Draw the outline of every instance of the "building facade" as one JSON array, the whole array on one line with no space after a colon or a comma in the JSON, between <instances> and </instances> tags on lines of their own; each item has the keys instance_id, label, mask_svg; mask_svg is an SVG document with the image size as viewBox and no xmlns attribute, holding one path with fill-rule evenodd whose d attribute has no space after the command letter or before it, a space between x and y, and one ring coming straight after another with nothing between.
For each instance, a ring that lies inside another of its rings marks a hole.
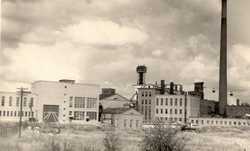
<instances>
[{"instance_id":1,"label":"building facade","mask_svg":"<svg viewBox=\"0 0 250 151\"><path fill-rule=\"evenodd\" d=\"M109 124L114 127L120 129L139 129L142 127L143 119L143 115L134 109L132 108L126 108L122 107L124 108L108 108L104 109L103 116L103 122Z\"/></svg>"},{"instance_id":2,"label":"building facade","mask_svg":"<svg viewBox=\"0 0 250 151\"><path fill-rule=\"evenodd\" d=\"M67 123L72 122L79 123L83 123L87 121L98 121L99 98L100 90L99 85L91 84L87 84L77 83L73 80L60 80L59 82L55 81L37 81L32 84L32 93L36 95L36 105L38 109L37 116L38 121L43 122L54 122Z\"/></svg>"},{"instance_id":3,"label":"building facade","mask_svg":"<svg viewBox=\"0 0 250 151\"><path fill-rule=\"evenodd\" d=\"M21 111L20 113L21 98L19 93L15 92L0 92L0 121L5 122L18 122L20 117ZM27 121L31 119L32 118L36 118L37 114L37 109L35 105L36 104L35 100L36 96L30 92L28 92L24 94L22 104L22 119L23 121Z\"/></svg>"},{"instance_id":4,"label":"building facade","mask_svg":"<svg viewBox=\"0 0 250 151\"><path fill-rule=\"evenodd\" d=\"M201 97L192 95L187 92L182 91L182 87L179 83L178 85L174 84L173 83L168 86L170 87L165 87L165 82L163 79L160 86L155 85L151 85L145 86L138 88L137 92L138 96L137 105L137 110L142 114L143 114L144 119L144 123L150 123L160 119L161 120L167 122L179 122L184 123L186 122L188 117L193 116L199 117L200 115L200 98Z\"/></svg>"}]
</instances>

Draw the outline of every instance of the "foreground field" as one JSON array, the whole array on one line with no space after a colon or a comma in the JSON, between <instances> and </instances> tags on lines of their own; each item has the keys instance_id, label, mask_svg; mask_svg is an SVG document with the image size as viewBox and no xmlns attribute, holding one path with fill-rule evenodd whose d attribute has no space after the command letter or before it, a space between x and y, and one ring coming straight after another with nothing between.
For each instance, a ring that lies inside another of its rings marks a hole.
<instances>
[{"instance_id":1,"label":"foreground field","mask_svg":"<svg viewBox=\"0 0 250 151\"><path fill-rule=\"evenodd\" d=\"M62 129L61 133L56 135L39 133L29 130L25 130L21 139L17 139L17 135L13 135L8 137L0 137L0 151L103 151L104 149L103 140L108 130L104 130L96 128L85 127L80 129L68 128ZM203 129L199 132L179 132L177 137L182 138L185 144L185 149L183 150L190 151L250 151L250 129L222 128L206 128L208 129ZM141 142L143 138L143 131L117 131L116 133L120 140L118 144L123 151L139 151L140 149Z\"/></svg>"}]
</instances>

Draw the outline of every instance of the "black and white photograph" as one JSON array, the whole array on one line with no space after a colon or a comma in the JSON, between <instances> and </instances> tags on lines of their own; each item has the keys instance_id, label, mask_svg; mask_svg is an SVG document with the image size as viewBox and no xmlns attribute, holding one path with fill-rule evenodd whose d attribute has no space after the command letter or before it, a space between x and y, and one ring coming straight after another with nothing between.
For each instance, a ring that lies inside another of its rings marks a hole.
<instances>
[{"instance_id":1,"label":"black and white photograph","mask_svg":"<svg viewBox=\"0 0 250 151\"><path fill-rule=\"evenodd\" d=\"M250 151L250 0L245 0L1 0L0 20L1 38L0 61L0 151Z\"/></svg>"}]
</instances>

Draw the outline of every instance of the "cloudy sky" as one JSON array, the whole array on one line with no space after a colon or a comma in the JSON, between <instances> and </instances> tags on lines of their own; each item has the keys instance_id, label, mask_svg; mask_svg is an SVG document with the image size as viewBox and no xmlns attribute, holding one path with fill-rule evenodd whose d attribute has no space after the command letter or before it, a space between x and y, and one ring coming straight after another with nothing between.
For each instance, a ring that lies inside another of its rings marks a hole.
<instances>
[{"instance_id":1,"label":"cloudy sky","mask_svg":"<svg viewBox=\"0 0 250 151\"><path fill-rule=\"evenodd\" d=\"M1 40L0 63L0 90L8 90L15 91L17 86L25 86L35 80L58 80L63 78L74 79L80 82L97 83L104 87L112 87L117 88L119 93L129 96L133 90L131 85L137 82L135 69L138 64L144 64L148 67L147 82L153 82L162 79L183 83L186 88L190 88L195 81L204 81L207 88L218 88L218 76L220 28L220 0L94 0L1 0ZM229 0L228 8L229 60L228 66L229 70L228 76L229 90L233 91L235 95L245 101L250 100L250 22L249 18L250 10L250 0Z\"/></svg>"}]
</instances>

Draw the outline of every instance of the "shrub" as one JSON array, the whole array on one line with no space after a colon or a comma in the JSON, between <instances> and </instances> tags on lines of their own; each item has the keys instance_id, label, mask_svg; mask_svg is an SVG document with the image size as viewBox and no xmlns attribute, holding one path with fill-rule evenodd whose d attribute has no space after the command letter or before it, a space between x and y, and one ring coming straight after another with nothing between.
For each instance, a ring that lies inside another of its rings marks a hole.
<instances>
[{"instance_id":1,"label":"shrub","mask_svg":"<svg viewBox=\"0 0 250 151\"><path fill-rule=\"evenodd\" d=\"M109 131L107 132L106 133L103 141L104 147L104 151L119 151L121 150L120 145L120 139L118 135L113 131Z\"/></svg>"},{"instance_id":2,"label":"shrub","mask_svg":"<svg viewBox=\"0 0 250 151\"><path fill-rule=\"evenodd\" d=\"M154 127L147 131L145 131L145 135L142 144L142 150L145 151L182 151L184 148L184 143L179 142L176 136L177 134L177 130L170 128L168 128L164 127L163 123L159 122L158 122L154 124Z\"/></svg>"}]
</instances>

